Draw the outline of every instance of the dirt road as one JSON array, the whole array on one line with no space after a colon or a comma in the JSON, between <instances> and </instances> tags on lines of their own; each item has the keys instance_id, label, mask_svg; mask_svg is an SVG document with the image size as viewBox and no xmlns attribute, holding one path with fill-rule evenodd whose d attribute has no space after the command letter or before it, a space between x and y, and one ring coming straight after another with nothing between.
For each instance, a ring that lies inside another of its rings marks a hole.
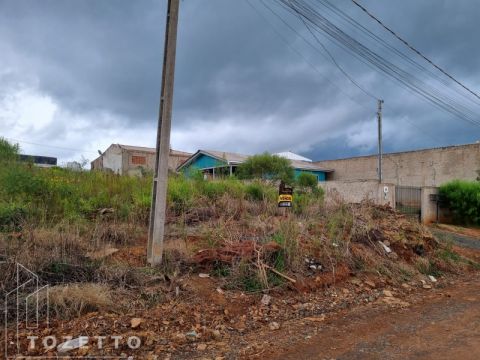
<instances>
[{"instance_id":1,"label":"dirt road","mask_svg":"<svg viewBox=\"0 0 480 360\"><path fill-rule=\"evenodd\" d=\"M302 343L298 343L292 348L279 350L271 359L370 359L480 359L480 275L475 275L470 279L430 293L419 302L404 310L374 309L359 309L343 316L334 317L314 336Z\"/></svg>"}]
</instances>

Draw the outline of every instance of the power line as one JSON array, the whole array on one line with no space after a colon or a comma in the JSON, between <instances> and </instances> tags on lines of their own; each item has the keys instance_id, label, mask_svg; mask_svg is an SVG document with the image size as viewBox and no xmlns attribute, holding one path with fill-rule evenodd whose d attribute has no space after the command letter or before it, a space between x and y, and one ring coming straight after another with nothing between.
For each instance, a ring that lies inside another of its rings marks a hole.
<instances>
[{"instance_id":1,"label":"power line","mask_svg":"<svg viewBox=\"0 0 480 360\"><path fill-rule=\"evenodd\" d=\"M351 82L358 88L368 96L369 96L374 99L377 100L378 98L360 85L340 66L334 57L331 53L315 34L310 27L305 21L302 17L301 19L302 21L308 30L314 38L320 45L328 55L334 64L342 73Z\"/></svg>"},{"instance_id":2,"label":"power line","mask_svg":"<svg viewBox=\"0 0 480 360\"><path fill-rule=\"evenodd\" d=\"M246 0L247 3L272 29L287 45L290 49L298 55L304 60L318 73L320 73L319 69L314 65L302 54L295 48L291 46L289 42L273 25L266 16L257 9L253 5L249 0ZM345 72L343 70L317 36L313 33L311 29L301 16L299 17L312 35L325 51L329 54L330 58L344 75L361 90L369 96L378 99L375 95L369 93L360 86ZM283 18L262 0L261 0L262 4L286 26L307 44L324 57L326 56L299 32L294 28ZM436 142L442 143L441 140L433 136L412 122L406 119L403 120L418 130L427 137ZM348 98L370 111L370 109L350 97ZM334 85L341 91L345 94L335 83ZM325 78L323 74L320 75ZM328 78L327 80L332 83Z\"/></svg>"},{"instance_id":3,"label":"power line","mask_svg":"<svg viewBox=\"0 0 480 360\"><path fill-rule=\"evenodd\" d=\"M453 81L459 85L480 100L480 96L472 90L462 83L455 78L445 70L436 64L426 56L397 34L397 33L387 26L379 19L364 7L355 0L351 0L354 4L367 14L367 15L373 19L385 29L398 39L400 41L422 58L433 66Z\"/></svg>"},{"instance_id":4,"label":"power line","mask_svg":"<svg viewBox=\"0 0 480 360\"><path fill-rule=\"evenodd\" d=\"M428 84L414 75L402 69L349 35L335 25L303 0L275 0L288 11L297 16L303 17L316 31L320 31L326 34L338 45L350 53L364 63L372 65L377 70L403 85L410 91L443 110L474 125L480 126L478 115L454 99Z\"/></svg>"},{"instance_id":5,"label":"power line","mask_svg":"<svg viewBox=\"0 0 480 360\"><path fill-rule=\"evenodd\" d=\"M295 53L300 57L317 73L323 78L336 87L351 100L351 101L368 110L371 111L367 106L359 102L350 96L344 91L334 82L326 77L318 68L317 66L313 64L310 60L293 46L283 34L279 32L276 28L265 15L254 6L249 0L245 0L248 5L267 23L281 40L285 42L289 49ZM283 22L293 31L308 44L315 49L317 49L314 46L286 22L282 18L282 22ZM270 11L276 15L277 14L262 1L262 4L267 7Z\"/></svg>"},{"instance_id":6,"label":"power line","mask_svg":"<svg viewBox=\"0 0 480 360\"><path fill-rule=\"evenodd\" d=\"M11 138L4 138L6 139L14 142L21 143L49 148L71 151L80 152L93 153L97 154L97 152L87 150L70 148L48 145L32 142L22 140Z\"/></svg>"},{"instance_id":7,"label":"power line","mask_svg":"<svg viewBox=\"0 0 480 360\"><path fill-rule=\"evenodd\" d=\"M359 31L359 35L364 35L367 40L372 40L383 47L394 55L399 57L399 58L407 63L407 65L413 66L415 70L430 76L442 84L445 85L455 92L475 105L480 105L480 102L479 102L468 94L462 91L457 87L452 87L448 79L433 71L427 68L422 64L412 58L411 58L395 47L387 42L382 38L375 34L350 16L331 3L327 0L318 0L316 1L341 20L350 25L357 31Z\"/></svg>"},{"instance_id":8,"label":"power line","mask_svg":"<svg viewBox=\"0 0 480 360\"><path fill-rule=\"evenodd\" d=\"M327 59L333 62L333 63L346 78L355 86L365 94L375 100L379 98L368 91L352 78L339 64L327 48L314 33L309 26L302 17L299 16L299 18L305 26L309 32L315 40L322 48L328 56ZM261 3L273 14L291 30L294 32L303 40L316 51L325 57L321 52L300 33L295 29L283 18L262 0Z\"/></svg>"}]
</instances>

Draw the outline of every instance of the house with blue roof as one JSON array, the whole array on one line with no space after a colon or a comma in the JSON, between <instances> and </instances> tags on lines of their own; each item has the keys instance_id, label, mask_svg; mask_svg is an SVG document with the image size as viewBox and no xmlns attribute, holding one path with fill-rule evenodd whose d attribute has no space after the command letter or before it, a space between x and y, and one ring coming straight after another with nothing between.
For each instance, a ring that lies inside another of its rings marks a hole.
<instances>
[{"instance_id":1,"label":"house with blue roof","mask_svg":"<svg viewBox=\"0 0 480 360\"><path fill-rule=\"evenodd\" d=\"M176 170L183 173L187 176L194 171L201 171L205 177L214 179L218 177L229 176L235 175L239 165L247 159L249 155L226 152L206 150L198 150L182 164ZM289 159L291 165L294 169L296 178L302 173L309 173L315 175L319 182L326 181L326 174L334 170L323 168L315 164L309 159L290 152L285 152L276 154L277 155Z\"/></svg>"}]
</instances>

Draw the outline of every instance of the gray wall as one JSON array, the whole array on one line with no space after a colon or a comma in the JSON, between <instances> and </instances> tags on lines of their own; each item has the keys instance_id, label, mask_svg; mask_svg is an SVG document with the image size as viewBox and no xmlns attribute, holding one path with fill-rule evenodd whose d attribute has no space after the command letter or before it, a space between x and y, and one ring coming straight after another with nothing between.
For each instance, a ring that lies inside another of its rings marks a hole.
<instances>
[{"instance_id":1,"label":"gray wall","mask_svg":"<svg viewBox=\"0 0 480 360\"><path fill-rule=\"evenodd\" d=\"M327 202L339 198L348 203L359 203L366 199L380 205L389 205L394 208L395 206L395 185L384 183L380 184L375 180L368 180L366 181L334 181L320 182L319 186L325 190L325 199Z\"/></svg>"},{"instance_id":2,"label":"gray wall","mask_svg":"<svg viewBox=\"0 0 480 360\"><path fill-rule=\"evenodd\" d=\"M480 169L480 144L465 145L389 154L384 155L383 166L383 182L407 186L438 186L451 180L458 179L475 180L478 176L476 171ZM327 180L372 180L378 178L377 172L378 162L377 155L336 160L320 161L314 163L325 168L334 169L333 173L328 176Z\"/></svg>"}]
</instances>

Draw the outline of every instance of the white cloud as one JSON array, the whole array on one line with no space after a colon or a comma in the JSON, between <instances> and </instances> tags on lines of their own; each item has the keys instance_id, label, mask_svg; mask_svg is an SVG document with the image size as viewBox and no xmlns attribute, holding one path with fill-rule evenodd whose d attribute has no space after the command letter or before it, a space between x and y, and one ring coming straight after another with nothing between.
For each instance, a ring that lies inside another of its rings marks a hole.
<instances>
[{"instance_id":1,"label":"white cloud","mask_svg":"<svg viewBox=\"0 0 480 360\"><path fill-rule=\"evenodd\" d=\"M137 128L131 126L125 120L106 112L98 112L80 115L74 114L63 108L49 96L42 94L33 89L24 89L11 93L0 100L0 121L2 125L2 136L20 143L21 149L23 153L58 157L59 163L80 159L82 156L91 160L95 158L98 150L104 150L112 143L123 143L153 146L155 139L156 124L147 125L143 124Z\"/></svg>"}]
</instances>

